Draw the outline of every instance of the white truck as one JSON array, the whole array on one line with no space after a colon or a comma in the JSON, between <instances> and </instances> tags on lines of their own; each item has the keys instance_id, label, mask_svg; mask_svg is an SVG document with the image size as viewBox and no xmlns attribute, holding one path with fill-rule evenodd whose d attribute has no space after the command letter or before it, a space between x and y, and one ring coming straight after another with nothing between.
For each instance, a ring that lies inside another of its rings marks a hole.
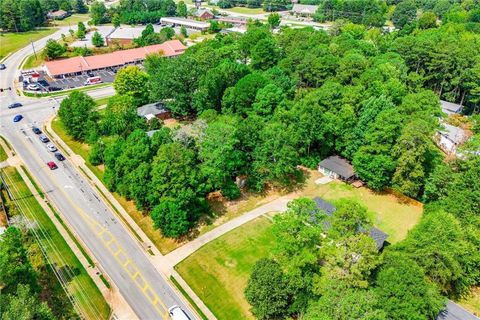
<instances>
[{"instance_id":1,"label":"white truck","mask_svg":"<svg viewBox=\"0 0 480 320\"><path fill-rule=\"evenodd\" d=\"M168 310L170 317L173 320L191 320L191 319L179 306L175 305L171 307Z\"/></svg>"}]
</instances>

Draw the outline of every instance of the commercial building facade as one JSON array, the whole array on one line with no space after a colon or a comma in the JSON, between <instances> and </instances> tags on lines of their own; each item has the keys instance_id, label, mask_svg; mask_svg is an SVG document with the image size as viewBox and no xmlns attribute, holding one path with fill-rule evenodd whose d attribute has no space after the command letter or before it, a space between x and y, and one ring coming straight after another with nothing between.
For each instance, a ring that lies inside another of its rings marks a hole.
<instances>
[{"instance_id":1,"label":"commercial building facade","mask_svg":"<svg viewBox=\"0 0 480 320\"><path fill-rule=\"evenodd\" d=\"M118 51L106 54L82 57L82 56L59 60L45 62L44 66L44 70L49 77L56 78L78 75L88 71L92 71L123 67L123 66L142 63L149 54L161 54L166 57L174 57L180 55L186 50L186 46L182 44L179 40L170 40L161 44L126 50Z\"/></svg>"}]
</instances>

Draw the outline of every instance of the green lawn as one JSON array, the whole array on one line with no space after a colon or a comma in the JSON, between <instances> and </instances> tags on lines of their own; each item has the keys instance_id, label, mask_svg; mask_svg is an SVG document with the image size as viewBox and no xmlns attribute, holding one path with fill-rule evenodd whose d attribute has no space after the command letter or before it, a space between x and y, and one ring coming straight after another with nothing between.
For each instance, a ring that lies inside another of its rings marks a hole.
<instances>
[{"instance_id":1,"label":"green lawn","mask_svg":"<svg viewBox=\"0 0 480 320\"><path fill-rule=\"evenodd\" d=\"M175 267L180 274L218 319L254 319L249 310L250 306L246 301L243 294L249 276L256 261L263 257L268 257L274 243L271 227L272 223L267 218L259 217L207 244Z\"/></svg>"},{"instance_id":2,"label":"green lawn","mask_svg":"<svg viewBox=\"0 0 480 320\"><path fill-rule=\"evenodd\" d=\"M89 21L89 14L74 14L62 20L56 20L51 22L52 26L69 26L73 27L77 25L79 21L80 22L84 22L85 23L88 19Z\"/></svg>"},{"instance_id":3,"label":"green lawn","mask_svg":"<svg viewBox=\"0 0 480 320\"><path fill-rule=\"evenodd\" d=\"M37 222L38 229L43 231L41 239L42 244L45 248L50 260L58 266L64 272L68 279L67 288L69 292L76 298L82 311L86 315L88 319L108 319L110 314L110 308L100 291L70 248L46 213L34 197L17 171L14 167L7 167L1 170L7 176L7 180L17 204L25 213L29 220ZM66 273L66 266L73 270L73 274ZM50 241L46 241L48 237Z\"/></svg>"},{"instance_id":4,"label":"green lawn","mask_svg":"<svg viewBox=\"0 0 480 320\"><path fill-rule=\"evenodd\" d=\"M12 53L28 45L31 41L35 41L54 33L58 29L52 28L43 28L32 31L19 33L11 33L13 32L5 33L0 33L0 60L6 56L10 53Z\"/></svg>"},{"instance_id":5,"label":"green lawn","mask_svg":"<svg viewBox=\"0 0 480 320\"><path fill-rule=\"evenodd\" d=\"M266 12L262 9L264 8L254 8L238 7L234 7L229 9L223 9L226 11L235 12L233 13L248 14L254 15L259 14L263 14Z\"/></svg>"}]
</instances>

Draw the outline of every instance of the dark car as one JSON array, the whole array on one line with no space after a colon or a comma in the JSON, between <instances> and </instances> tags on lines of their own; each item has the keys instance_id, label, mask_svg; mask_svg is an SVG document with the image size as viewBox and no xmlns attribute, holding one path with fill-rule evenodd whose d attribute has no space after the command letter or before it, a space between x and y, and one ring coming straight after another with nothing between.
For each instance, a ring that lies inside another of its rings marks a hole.
<instances>
[{"instance_id":1,"label":"dark car","mask_svg":"<svg viewBox=\"0 0 480 320\"><path fill-rule=\"evenodd\" d=\"M87 71L88 78L89 77L94 77L95 75L93 72L89 71Z\"/></svg>"},{"instance_id":2,"label":"dark car","mask_svg":"<svg viewBox=\"0 0 480 320\"><path fill-rule=\"evenodd\" d=\"M48 87L49 85L49 83L45 80L41 80L37 81L38 84L44 87Z\"/></svg>"},{"instance_id":3,"label":"dark car","mask_svg":"<svg viewBox=\"0 0 480 320\"><path fill-rule=\"evenodd\" d=\"M40 134L43 132L37 127L32 127L32 131L36 134Z\"/></svg>"},{"instance_id":4,"label":"dark car","mask_svg":"<svg viewBox=\"0 0 480 320\"><path fill-rule=\"evenodd\" d=\"M13 122L18 122L22 120L23 118L23 116L21 115L17 115L13 118Z\"/></svg>"},{"instance_id":5,"label":"dark car","mask_svg":"<svg viewBox=\"0 0 480 320\"><path fill-rule=\"evenodd\" d=\"M47 163L47 164L50 169L50 170L54 170L58 168L56 164L54 163L56 162L51 161Z\"/></svg>"},{"instance_id":6,"label":"dark car","mask_svg":"<svg viewBox=\"0 0 480 320\"><path fill-rule=\"evenodd\" d=\"M10 109L17 108L23 106L21 103L17 102L11 104L7 107Z\"/></svg>"},{"instance_id":7,"label":"dark car","mask_svg":"<svg viewBox=\"0 0 480 320\"><path fill-rule=\"evenodd\" d=\"M55 152L54 155L57 159L57 160L62 161L66 160L65 159L65 157L59 152Z\"/></svg>"},{"instance_id":8,"label":"dark car","mask_svg":"<svg viewBox=\"0 0 480 320\"><path fill-rule=\"evenodd\" d=\"M44 143L46 143L50 141L48 137L44 134L40 134L39 137L40 141Z\"/></svg>"},{"instance_id":9,"label":"dark car","mask_svg":"<svg viewBox=\"0 0 480 320\"><path fill-rule=\"evenodd\" d=\"M6 68L5 64L1 63L3 64L0 64L0 70L2 70L6 69Z\"/></svg>"},{"instance_id":10,"label":"dark car","mask_svg":"<svg viewBox=\"0 0 480 320\"><path fill-rule=\"evenodd\" d=\"M53 91L58 91L62 90L62 88L53 86L54 87L48 87L48 91L52 92Z\"/></svg>"}]
</instances>

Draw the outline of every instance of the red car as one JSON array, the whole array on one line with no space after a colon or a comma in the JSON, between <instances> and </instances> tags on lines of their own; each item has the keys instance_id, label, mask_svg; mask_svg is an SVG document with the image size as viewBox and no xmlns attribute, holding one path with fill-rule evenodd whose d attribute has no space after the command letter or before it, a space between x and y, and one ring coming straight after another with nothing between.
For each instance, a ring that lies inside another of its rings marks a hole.
<instances>
[{"instance_id":1,"label":"red car","mask_svg":"<svg viewBox=\"0 0 480 320\"><path fill-rule=\"evenodd\" d=\"M52 170L56 169L58 168L56 164L54 163L56 162L51 161L47 163L47 164L51 171Z\"/></svg>"}]
</instances>

